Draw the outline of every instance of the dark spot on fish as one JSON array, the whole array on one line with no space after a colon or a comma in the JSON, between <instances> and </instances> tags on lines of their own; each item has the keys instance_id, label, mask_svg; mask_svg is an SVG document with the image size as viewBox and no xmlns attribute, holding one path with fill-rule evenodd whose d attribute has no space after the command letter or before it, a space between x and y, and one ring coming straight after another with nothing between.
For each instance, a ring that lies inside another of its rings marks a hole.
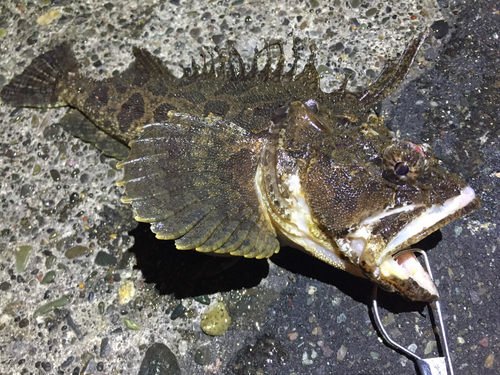
<instances>
[{"instance_id":1,"label":"dark spot on fish","mask_svg":"<svg viewBox=\"0 0 500 375\"><path fill-rule=\"evenodd\" d=\"M282 122L287 116L288 112L287 108L285 107L281 107L277 109L276 109L273 114L271 118L271 121L275 124Z\"/></svg>"},{"instance_id":2,"label":"dark spot on fish","mask_svg":"<svg viewBox=\"0 0 500 375\"><path fill-rule=\"evenodd\" d=\"M157 122L163 122L167 120L168 120L168 112L171 110L176 110L178 109L174 106L168 103L164 103L157 107L154 111L154 121Z\"/></svg>"},{"instance_id":3,"label":"dark spot on fish","mask_svg":"<svg viewBox=\"0 0 500 375\"><path fill-rule=\"evenodd\" d=\"M148 86L147 90L148 89L154 96L167 96L168 94L168 88L166 87L160 82L159 84Z\"/></svg>"},{"instance_id":4,"label":"dark spot on fish","mask_svg":"<svg viewBox=\"0 0 500 375\"><path fill-rule=\"evenodd\" d=\"M130 127L134 120L138 120L142 118L145 112L145 105L144 100L141 94L135 93L122 105L121 110L118 116L119 127L122 132L126 132Z\"/></svg>"},{"instance_id":5,"label":"dark spot on fish","mask_svg":"<svg viewBox=\"0 0 500 375\"><path fill-rule=\"evenodd\" d=\"M183 98L194 104L200 104L205 102L206 98L203 94L198 91L191 91L187 92L184 92L171 96Z\"/></svg>"},{"instance_id":6,"label":"dark spot on fish","mask_svg":"<svg viewBox=\"0 0 500 375\"><path fill-rule=\"evenodd\" d=\"M253 114L254 117L263 117L266 119L271 119L276 110L280 108L285 106L285 103L282 101L278 101L280 102L268 103L254 109Z\"/></svg>"},{"instance_id":7,"label":"dark spot on fish","mask_svg":"<svg viewBox=\"0 0 500 375\"><path fill-rule=\"evenodd\" d=\"M228 111L229 111L230 107L228 103L224 101L216 100L212 100L214 101L209 101L205 104L204 109L204 116L208 115L210 113L215 114L213 115L225 116Z\"/></svg>"},{"instance_id":8,"label":"dark spot on fish","mask_svg":"<svg viewBox=\"0 0 500 375\"><path fill-rule=\"evenodd\" d=\"M144 86L150 79L151 77L149 73L140 71L137 71L136 75L134 77L133 81L133 85L140 87Z\"/></svg>"},{"instance_id":9,"label":"dark spot on fish","mask_svg":"<svg viewBox=\"0 0 500 375\"><path fill-rule=\"evenodd\" d=\"M106 106L108 101L108 95L109 87L105 85L96 85L91 93L90 93L88 98L86 99L85 104L87 106L97 107Z\"/></svg>"},{"instance_id":10,"label":"dark spot on fish","mask_svg":"<svg viewBox=\"0 0 500 375\"><path fill-rule=\"evenodd\" d=\"M122 94L126 92L128 88L126 88L128 87L121 84L116 84L115 88L117 92L118 93Z\"/></svg>"}]
</instances>

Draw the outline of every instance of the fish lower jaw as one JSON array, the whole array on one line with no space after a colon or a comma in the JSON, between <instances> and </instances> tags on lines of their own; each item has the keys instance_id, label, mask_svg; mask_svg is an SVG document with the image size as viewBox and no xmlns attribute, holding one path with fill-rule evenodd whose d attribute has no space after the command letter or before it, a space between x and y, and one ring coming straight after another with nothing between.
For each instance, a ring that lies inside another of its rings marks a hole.
<instances>
[{"instance_id":1,"label":"fish lower jaw","mask_svg":"<svg viewBox=\"0 0 500 375\"><path fill-rule=\"evenodd\" d=\"M474 190L466 185L459 194L449 199L441 205L433 205L423 210L421 205L409 205L395 209L391 209L367 219L353 232L345 238L339 240L339 245L343 253L347 254L358 261L363 269L366 276L370 279L391 291L398 291L407 298L418 301L432 301L437 300L439 296L436 286L412 252L408 251L401 255L393 257L398 253L407 249L412 245L449 222L469 212L471 207L476 208L477 199ZM389 242L377 241L378 235L372 231L382 219L391 215L413 211L422 211L397 233Z\"/></svg>"}]
</instances>

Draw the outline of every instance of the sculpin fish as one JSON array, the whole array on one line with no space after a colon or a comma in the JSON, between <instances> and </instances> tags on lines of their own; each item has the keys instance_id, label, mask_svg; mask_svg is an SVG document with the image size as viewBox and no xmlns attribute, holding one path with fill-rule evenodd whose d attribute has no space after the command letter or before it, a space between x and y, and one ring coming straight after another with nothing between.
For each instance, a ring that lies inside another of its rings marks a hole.
<instances>
[{"instance_id":1,"label":"sculpin fish","mask_svg":"<svg viewBox=\"0 0 500 375\"><path fill-rule=\"evenodd\" d=\"M77 61L68 44L62 44L39 56L19 75L3 88L0 95L4 102L14 106L46 107L67 106L77 110L68 113L65 126L71 133L93 143L105 153L123 159L124 177L118 184L124 186L126 194L122 200L133 207L138 221L151 223L151 229L159 239L174 239L178 249L194 249L201 252L260 258L271 257L284 244L297 247L333 266L373 281L389 291L397 291L411 300L430 301L438 299L436 287L413 254L396 255L448 223L478 208L480 203L472 188L457 175L442 170L429 145L397 138L370 109L393 92L404 79L428 32L424 32L409 44L398 61L388 63L377 80L361 92L351 92L346 89L347 79L338 90L327 94L320 89L320 78L314 64L314 49L303 70L297 73L298 49L294 42L292 67L286 71L282 43L266 44L262 50L256 50L249 70L234 47L216 49L217 56L207 59L202 68L193 63L180 78L175 77L161 61L145 50L134 48L135 60L127 70L113 78L97 81L80 74ZM267 57L266 65L259 70L257 60ZM273 51L280 52L277 58L270 57Z\"/></svg>"}]
</instances>

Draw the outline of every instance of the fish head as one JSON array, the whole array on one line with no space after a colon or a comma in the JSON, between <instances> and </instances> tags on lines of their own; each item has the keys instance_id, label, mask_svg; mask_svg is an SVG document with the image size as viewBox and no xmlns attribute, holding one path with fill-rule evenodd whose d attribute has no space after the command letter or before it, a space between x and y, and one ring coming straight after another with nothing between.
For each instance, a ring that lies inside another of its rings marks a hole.
<instances>
[{"instance_id":1,"label":"fish head","mask_svg":"<svg viewBox=\"0 0 500 375\"><path fill-rule=\"evenodd\" d=\"M480 202L472 188L459 176L443 169L429 145L415 143L407 139L399 139L385 127L381 119L373 115L355 124L348 121L338 121L339 116L329 111L320 111L315 101L294 102L274 115L271 131L274 135L266 146L260 173L263 177L259 189L266 198L269 215L284 242L307 251L319 259L353 274L366 277L389 291L396 291L411 300L428 301L438 300L438 292L432 280L411 252L400 254L425 237L452 221L480 207Z\"/></svg>"}]
</instances>

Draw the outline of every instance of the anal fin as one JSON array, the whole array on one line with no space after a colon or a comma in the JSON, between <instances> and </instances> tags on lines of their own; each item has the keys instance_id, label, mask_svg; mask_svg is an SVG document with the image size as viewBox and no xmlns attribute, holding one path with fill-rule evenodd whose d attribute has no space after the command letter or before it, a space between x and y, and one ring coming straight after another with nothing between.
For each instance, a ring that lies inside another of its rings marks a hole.
<instances>
[{"instance_id":1,"label":"anal fin","mask_svg":"<svg viewBox=\"0 0 500 375\"><path fill-rule=\"evenodd\" d=\"M125 159L129 153L129 148L117 140L113 138L96 127L90 120L77 110L73 109L69 109L63 117L59 121L59 125L69 133L78 138L93 145L104 154L111 157L121 160Z\"/></svg>"}]
</instances>

